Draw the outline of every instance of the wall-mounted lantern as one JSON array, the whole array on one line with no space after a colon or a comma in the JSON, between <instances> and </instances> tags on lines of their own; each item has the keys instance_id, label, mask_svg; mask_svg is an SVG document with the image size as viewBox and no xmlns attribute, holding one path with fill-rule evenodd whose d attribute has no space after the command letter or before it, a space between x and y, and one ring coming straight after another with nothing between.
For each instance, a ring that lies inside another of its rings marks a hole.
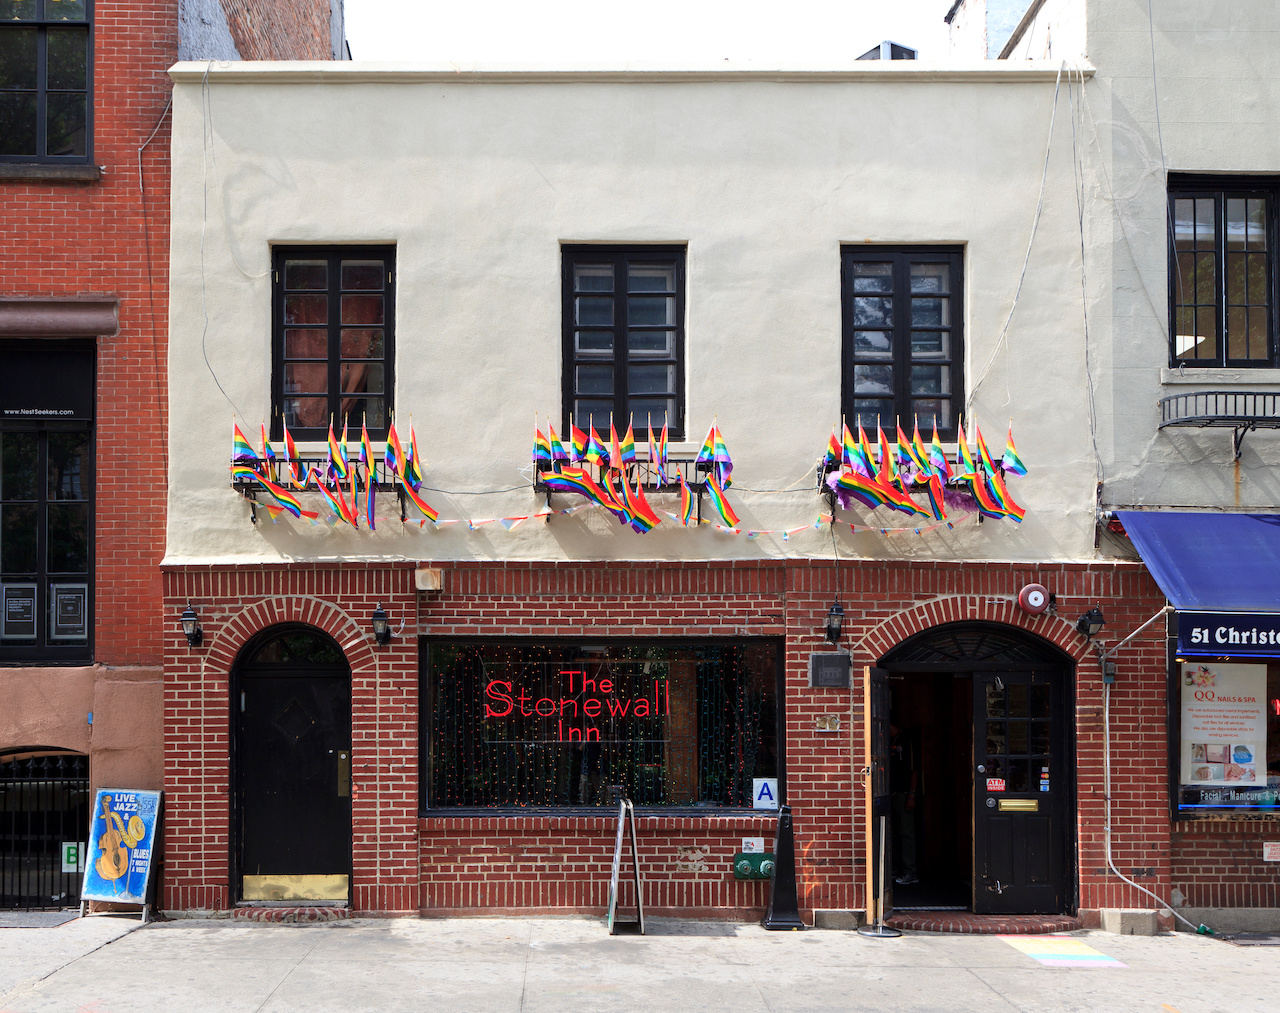
<instances>
[{"instance_id":1,"label":"wall-mounted lantern","mask_svg":"<svg viewBox=\"0 0 1280 1013\"><path fill-rule=\"evenodd\" d=\"M180 615L180 625L189 645L193 647L202 644L202 628L198 617L190 601L185 609Z\"/></svg>"}]
</instances>

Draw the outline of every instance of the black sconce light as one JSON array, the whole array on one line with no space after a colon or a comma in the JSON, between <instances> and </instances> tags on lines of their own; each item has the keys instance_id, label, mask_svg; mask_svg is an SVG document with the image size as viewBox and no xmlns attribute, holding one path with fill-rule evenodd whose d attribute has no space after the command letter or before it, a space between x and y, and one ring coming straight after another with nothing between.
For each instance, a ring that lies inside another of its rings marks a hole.
<instances>
[{"instance_id":1,"label":"black sconce light","mask_svg":"<svg viewBox=\"0 0 1280 1013\"><path fill-rule=\"evenodd\" d=\"M1103 627L1105 622L1103 614L1099 608L1095 606L1080 616L1077 621L1076 630L1090 640L1099 633Z\"/></svg>"},{"instance_id":2,"label":"black sconce light","mask_svg":"<svg viewBox=\"0 0 1280 1013\"><path fill-rule=\"evenodd\" d=\"M379 603L370 617L373 632L376 642L380 645L388 644L392 636L390 628L390 618Z\"/></svg>"},{"instance_id":3,"label":"black sconce light","mask_svg":"<svg viewBox=\"0 0 1280 1013\"><path fill-rule=\"evenodd\" d=\"M826 639L834 644L841 639L844 616L844 610L837 599L833 604L826 617L825 632Z\"/></svg>"},{"instance_id":4,"label":"black sconce light","mask_svg":"<svg viewBox=\"0 0 1280 1013\"><path fill-rule=\"evenodd\" d=\"M180 615L180 625L189 645L194 647L200 645L202 641L202 628L197 615L190 601L185 609Z\"/></svg>"}]
</instances>

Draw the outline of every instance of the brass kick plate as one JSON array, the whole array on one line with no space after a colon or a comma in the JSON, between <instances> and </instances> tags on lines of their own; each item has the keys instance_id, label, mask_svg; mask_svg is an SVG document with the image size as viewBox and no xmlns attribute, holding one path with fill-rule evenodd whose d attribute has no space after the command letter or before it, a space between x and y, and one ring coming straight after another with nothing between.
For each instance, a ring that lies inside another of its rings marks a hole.
<instances>
[{"instance_id":1,"label":"brass kick plate","mask_svg":"<svg viewBox=\"0 0 1280 1013\"><path fill-rule=\"evenodd\" d=\"M1039 806L1039 799L1014 799L1002 798L998 800L998 810L1002 812L1038 812Z\"/></svg>"},{"instance_id":2,"label":"brass kick plate","mask_svg":"<svg viewBox=\"0 0 1280 1013\"><path fill-rule=\"evenodd\" d=\"M345 875L245 875L243 879L242 898L247 901L346 901L349 895L349 877Z\"/></svg>"}]
</instances>

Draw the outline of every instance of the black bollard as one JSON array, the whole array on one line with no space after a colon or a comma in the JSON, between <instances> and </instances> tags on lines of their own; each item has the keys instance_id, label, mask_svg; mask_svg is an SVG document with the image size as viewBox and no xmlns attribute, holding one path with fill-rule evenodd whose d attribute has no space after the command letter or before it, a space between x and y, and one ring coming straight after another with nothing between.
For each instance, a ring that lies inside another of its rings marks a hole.
<instances>
[{"instance_id":1,"label":"black bollard","mask_svg":"<svg viewBox=\"0 0 1280 1013\"><path fill-rule=\"evenodd\" d=\"M766 930L799 930L805 927L799 916L796 880L795 853L792 819L789 806L780 807L774 846L775 858L774 869L770 881L770 900L767 912L762 924Z\"/></svg>"}]
</instances>

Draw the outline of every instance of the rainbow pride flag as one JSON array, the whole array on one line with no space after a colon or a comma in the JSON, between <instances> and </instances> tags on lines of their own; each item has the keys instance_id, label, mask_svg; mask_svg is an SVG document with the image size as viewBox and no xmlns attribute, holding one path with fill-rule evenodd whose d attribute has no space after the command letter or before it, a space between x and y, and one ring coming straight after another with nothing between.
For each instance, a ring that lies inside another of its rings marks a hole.
<instances>
[{"instance_id":1,"label":"rainbow pride flag","mask_svg":"<svg viewBox=\"0 0 1280 1013\"><path fill-rule=\"evenodd\" d=\"M1027 470L1016 449L1012 432L1012 425L1010 421L1005 449L999 466L1004 472L1020 476L1026 476Z\"/></svg>"},{"instance_id":2,"label":"rainbow pride flag","mask_svg":"<svg viewBox=\"0 0 1280 1013\"><path fill-rule=\"evenodd\" d=\"M1007 515L1006 510L995 495L989 485L987 476L981 473L976 473L969 478L969 483L978 506L979 514L994 518L1001 518Z\"/></svg>"},{"instance_id":3,"label":"rainbow pride flag","mask_svg":"<svg viewBox=\"0 0 1280 1013\"><path fill-rule=\"evenodd\" d=\"M949 462L939 439L935 416L932 439L930 444L929 459L933 472L941 478L944 483L950 479L952 474Z\"/></svg>"},{"instance_id":4,"label":"rainbow pride flag","mask_svg":"<svg viewBox=\"0 0 1280 1013\"><path fill-rule=\"evenodd\" d=\"M967 479L977 474L977 468L973 457L968 445L961 418L957 426L957 443L956 472L954 477L961 479Z\"/></svg>"},{"instance_id":5,"label":"rainbow pride flag","mask_svg":"<svg viewBox=\"0 0 1280 1013\"><path fill-rule=\"evenodd\" d=\"M642 489L638 474L634 490L633 490L624 473L621 477L623 498L630 526L638 533L646 533L659 524L660 520L650 507Z\"/></svg>"},{"instance_id":6,"label":"rainbow pride flag","mask_svg":"<svg viewBox=\"0 0 1280 1013\"><path fill-rule=\"evenodd\" d=\"M292 437L288 430L286 420L282 420L284 446L290 474L290 481L295 489L304 489L306 485L306 476L301 474L296 446Z\"/></svg>"},{"instance_id":7,"label":"rainbow pride flag","mask_svg":"<svg viewBox=\"0 0 1280 1013\"><path fill-rule=\"evenodd\" d=\"M930 454L926 449L921 438L917 420L913 431L911 448L913 452L913 459L917 464L921 475L926 478L933 474L933 469L930 462Z\"/></svg>"},{"instance_id":8,"label":"rainbow pride flag","mask_svg":"<svg viewBox=\"0 0 1280 1013\"><path fill-rule=\"evenodd\" d=\"M1001 472L997 470L990 477L991 486L995 498L1007 515L1019 523L1025 518L1025 508L1021 507L1012 497L1007 488Z\"/></svg>"},{"instance_id":9,"label":"rainbow pride flag","mask_svg":"<svg viewBox=\"0 0 1280 1013\"><path fill-rule=\"evenodd\" d=\"M403 480L416 491L420 489L423 479L422 470L421 455L417 445L415 429L411 419L411 425L409 443L406 455Z\"/></svg>"},{"instance_id":10,"label":"rainbow pride flag","mask_svg":"<svg viewBox=\"0 0 1280 1013\"><path fill-rule=\"evenodd\" d=\"M694 522L693 516L694 512L692 493L682 474L677 475L680 492L680 521L683 527L687 527Z\"/></svg>"},{"instance_id":11,"label":"rainbow pride flag","mask_svg":"<svg viewBox=\"0 0 1280 1013\"><path fill-rule=\"evenodd\" d=\"M873 478L877 474L878 468L875 456L866 436L863 426L859 422L858 431L858 439L859 457L865 464L866 469L865 474Z\"/></svg>"},{"instance_id":12,"label":"rainbow pride flag","mask_svg":"<svg viewBox=\"0 0 1280 1013\"><path fill-rule=\"evenodd\" d=\"M563 468L560 472L547 474L542 478L549 491L578 493L603 506L605 495L584 468Z\"/></svg>"},{"instance_id":13,"label":"rainbow pride flag","mask_svg":"<svg viewBox=\"0 0 1280 1013\"><path fill-rule=\"evenodd\" d=\"M438 512L429 505L419 494L415 489L406 482L401 482L401 489L406 497L427 519L435 523L438 518Z\"/></svg>"},{"instance_id":14,"label":"rainbow pride flag","mask_svg":"<svg viewBox=\"0 0 1280 1013\"><path fill-rule=\"evenodd\" d=\"M883 429L878 425L879 460L877 473L875 477L882 486L888 487L898 480L897 466L893 450Z\"/></svg>"},{"instance_id":15,"label":"rainbow pride flag","mask_svg":"<svg viewBox=\"0 0 1280 1013\"><path fill-rule=\"evenodd\" d=\"M570 445L572 460L576 462L580 462L586 460L586 456L588 444L588 439L585 433L578 428L575 424L571 423L570 432Z\"/></svg>"},{"instance_id":16,"label":"rainbow pride flag","mask_svg":"<svg viewBox=\"0 0 1280 1013\"><path fill-rule=\"evenodd\" d=\"M548 439L550 444L551 456L553 461L567 461L571 457L549 421L548 426Z\"/></svg>"},{"instance_id":17,"label":"rainbow pride flag","mask_svg":"<svg viewBox=\"0 0 1280 1013\"><path fill-rule=\"evenodd\" d=\"M549 464L552 462L551 447L547 438L540 429L536 429L532 455L533 464L538 465Z\"/></svg>"},{"instance_id":18,"label":"rainbow pride flag","mask_svg":"<svg viewBox=\"0 0 1280 1013\"><path fill-rule=\"evenodd\" d=\"M256 464L260 463L261 459L247 438L240 429L237 423L233 422L233 440L232 461L251 461Z\"/></svg>"},{"instance_id":19,"label":"rainbow pride flag","mask_svg":"<svg viewBox=\"0 0 1280 1013\"><path fill-rule=\"evenodd\" d=\"M632 425L629 423L627 430L621 442L620 447L621 454L620 459L623 465L635 463L636 459L635 443L633 429Z\"/></svg>"},{"instance_id":20,"label":"rainbow pride flag","mask_svg":"<svg viewBox=\"0 0 1280 1013\"><path fill-rule=\"evenodd\" d=\"M609 461L608 452L601 441L592 424L589 428L589 436L585 452L585 460L589 463L600 465L607 465Z\"/></svg>"},{"instance_id":21,"label":"rainbow pride flag","mask_svg":"<svg viewBox=\"0 0 1280 1013\"><path fill-rule=\"evenodd\" d=\"M345 446L345 429L343 443L339 444L334 433L332 419L331 421L327 438L329 461L329 471L340 478L346 478L348 469L348 464Z\"/></svg>"},{"instance_id":22,"label":"rainbow pride flag","mask_svg":"<svg viewBox=\"0 0 1280 1013\"><path fill-rule=\"evenodd\" d=\"M988 476L994 475L997 470L979 427L975 425L976 437L976 441L982 464L984 470Z\"/></svg>"},{"instance_id":23,"label":"rainbow pride flag","mask_svg":"<svg viewBox=\"0 0 1280 1013\"><path fill-rule=\"evenodd\" d=\"M610 438L608 459L610 467L616 469L621 469L624 463L619 441L613 421L611 416L610 427Z\"/></svg>"},{"instance_id":24,"label":"rainbow pride flag","mask_svg":"<svg viewBox=\"0 0 1280 1013\"><path fill-rule=\"evenodd\" d=\"M860 449L847 424L842 424L842 433L838 448L838 460L846 467L857 469L857 463ZM832 443L835 443L835 434L833 429ZM832 448L829 444L829 455Z\"/></svg>"},{"instance_id":25,"label":"rainbow pride flag","mask_svg":"<svg viewBox=\"0 0 1280 1013\"><path fill-rule=\"evenodd\" d=\"M393 482L397 478L402 478L402 472L405 462L405 456L393 419L389 424L385 443L384 462Z\"/></svg>"},{"instance_id":26,"label":"rainbow pride flag","mask_svg":"<svg viewBox=\"0 0 1280 1013\"><path fill-rule=\"evenodd\" d=\"M832 470L840 466L843 458L842 446L837 434L837 428L833 426L822 462L822 468L826 470Z\"/></svg>"},{"instance_id":27,"label":"rainbow pride flag","mask_svg":"<svg viewBox=\"0 0 1280 1013\"><path fill-rule=\"evenodd\" d=\"M869 476L854 469L846 469L833 481L838 490L842 491L857 500L869 509L874 509L885 504L887 500L887 495L881 485Z\"/></svg>"},{"instance_id":28,"label":"rainbow pride flag","mask_svg":"<svg viewBox=\"0 0 1280 1013\"><path fill-rule=\"evenodd\" d=\"M707 476L706 489L717 512L727 526L733 528L739 526L740 520L725 497L725 492L713 467L712 472Z\"/></svg>"},{"instance_id":29,"label":"rainbow pride flag","mask_svg":"<svg viewBox=\"0 0 1280 1013\"><path fill-rule=\"evenodd\" d=\"M263 488L277 506L285 510L295 517L301 517L305 514L300 503L292 492L273 482L253 469L241 464L235 464L232 469L233 478L250 478ZM315 513L308 516L314 517Z\"/></svg>"},{"instance_id":30,"label":"rainbow pride flag","mask_svg":"<svg viewBox=\"0 0 1280 1013\"><path fill-rule=\"evenodd\" d=\"M261 425L261 439L263 450L262 459L268 467L268 474L274 475L274 467L276 460L276 456L272 447L267 437L265 426L265 421Z\"/></svg>"},{"instance_id":31,"label":"rainbow pride flag","mask_svg":"<svg viewBox=\"0 0 1280 1013\"><path fill-rule=\"evenodd\" d=\"M668 425L664 420L664 425L659 439L658 448L658 482L661 487L669 483L668 468Z\"/></svg>"},{"instance_id":32,"label":"rainbow pride flag","mask_svg":"<svg viewBox=\"0 0 1280 1013\"><path fill-rule=\"evenodd\" d=\"M917 458L911 443L906 437L899 423L897 425L896 431L897 441L897 462L900 469L909 466L913 467L918 471L923 470L923 465Z\"/></svg>"}]
</instances>

